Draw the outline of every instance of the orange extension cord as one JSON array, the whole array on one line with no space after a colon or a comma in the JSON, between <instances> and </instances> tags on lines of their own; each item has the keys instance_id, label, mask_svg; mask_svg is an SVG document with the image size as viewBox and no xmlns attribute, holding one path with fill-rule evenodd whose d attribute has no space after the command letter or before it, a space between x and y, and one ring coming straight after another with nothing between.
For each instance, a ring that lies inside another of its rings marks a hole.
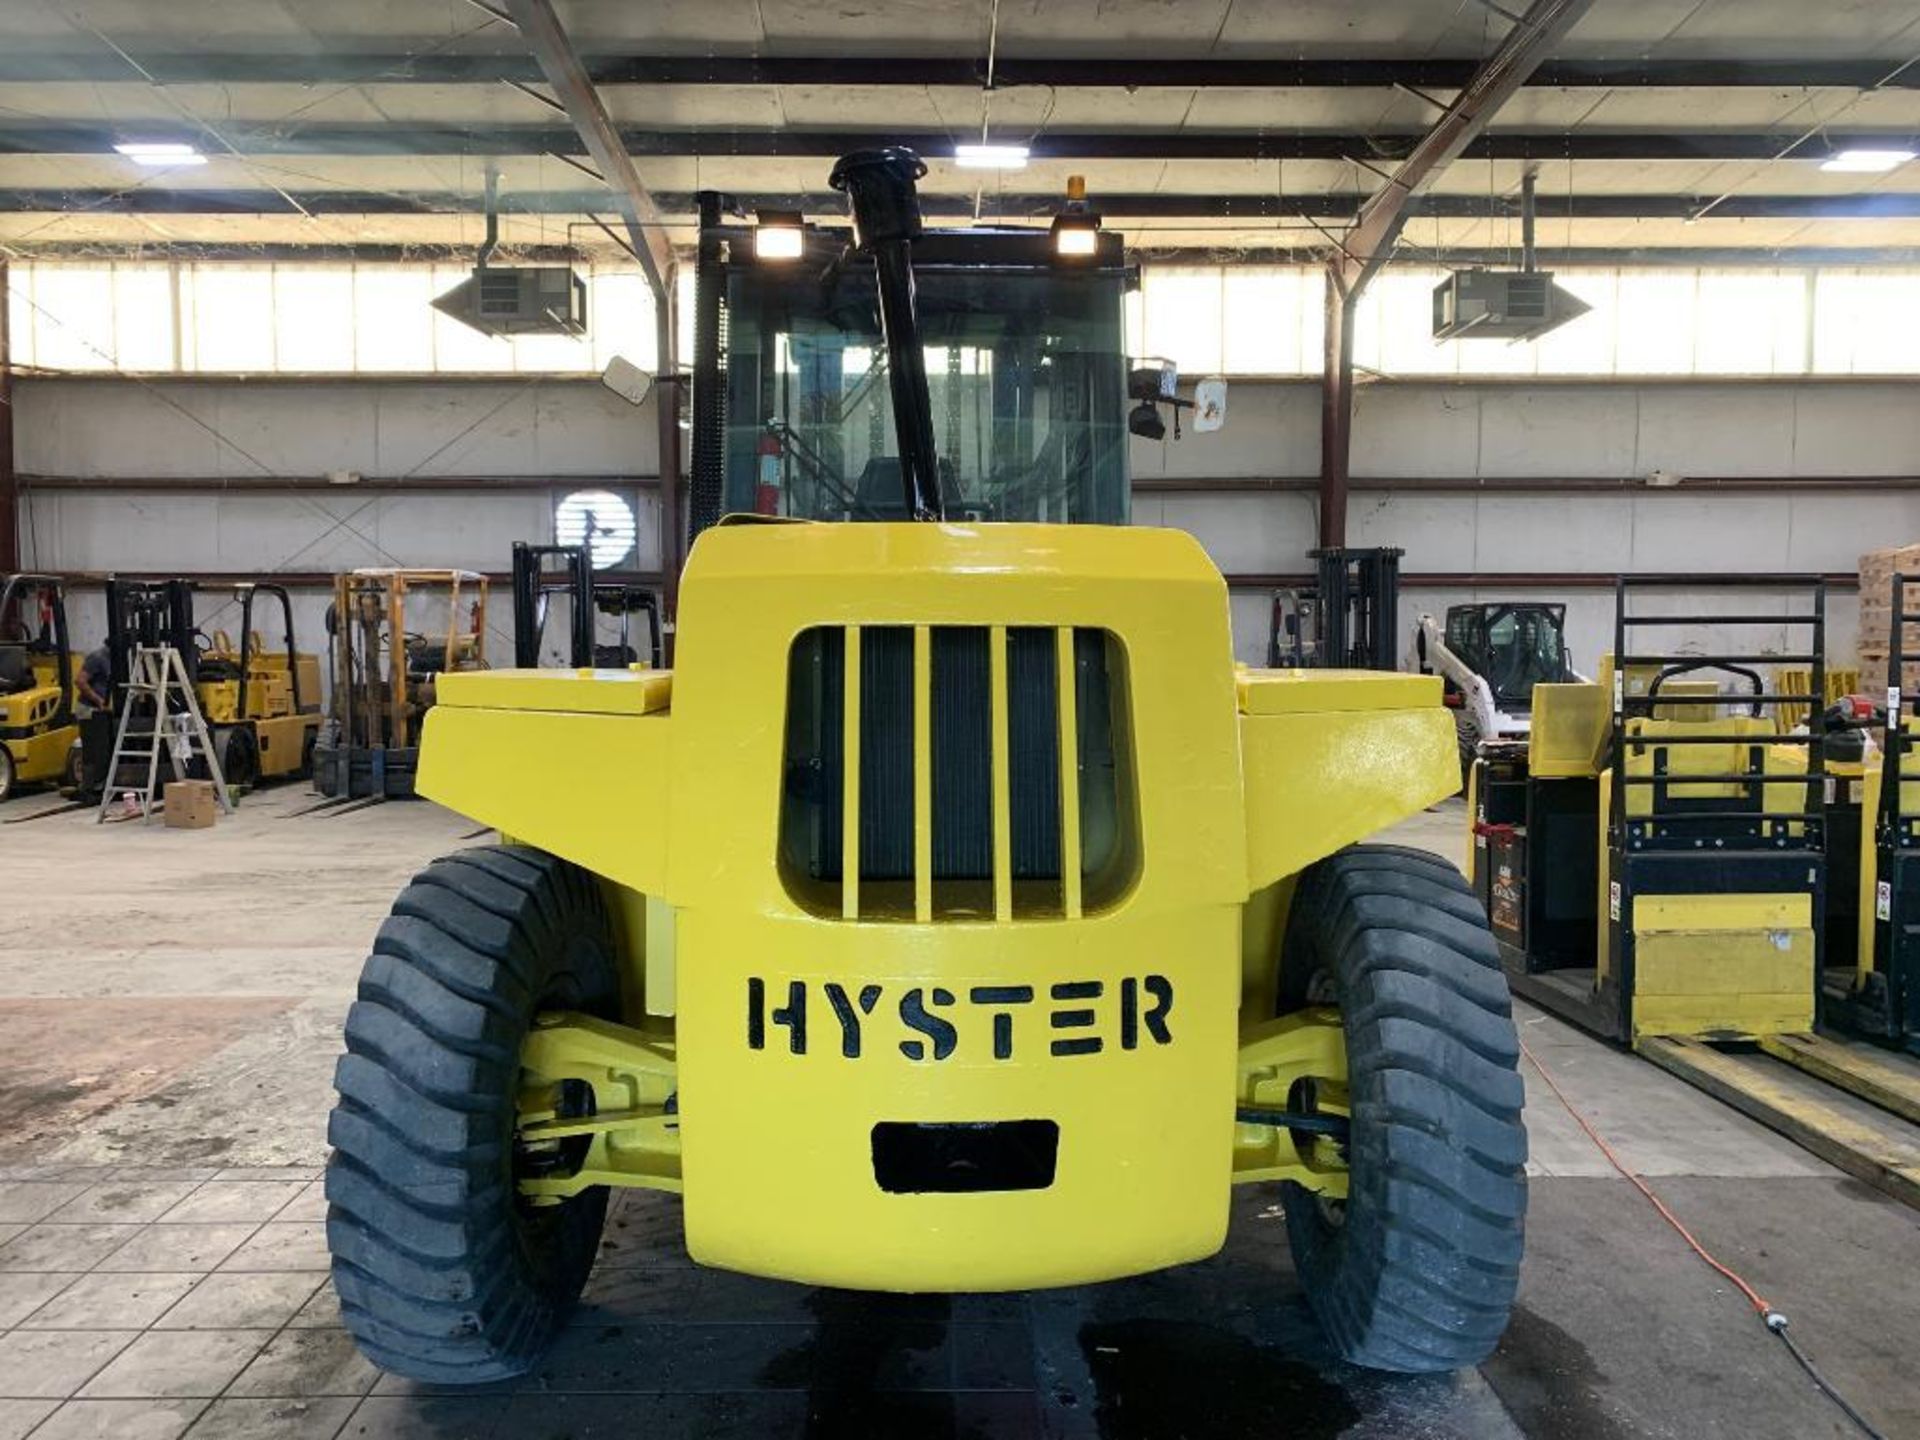
<instances>
[{"instance_id":1,"label":"orange extension cord","mask_svg":"<svg viewBox=\"0 0 1920 1440\"><path fill-rule=\"evenodd\" d=\"M1522 1039L1519 1048L1561 1104L1618 1173L1632 1184L1702 1261L1738 1289L1771 1333L1778 1336L1817 1387L1871 1440L1886 1439L1823 1375L1787 1333L1787 1316L1773 1307L1747 1280L1711 1254L1644 1179L1625 1164L1603 1136L1566 1094L1550 1071Z\"/></svg>"}]
</instances>

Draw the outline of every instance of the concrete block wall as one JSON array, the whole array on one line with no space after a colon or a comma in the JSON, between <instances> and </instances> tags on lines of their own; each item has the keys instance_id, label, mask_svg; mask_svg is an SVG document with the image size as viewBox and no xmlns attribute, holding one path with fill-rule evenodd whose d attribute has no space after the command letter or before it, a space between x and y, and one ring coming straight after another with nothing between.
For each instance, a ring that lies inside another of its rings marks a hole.
<instances>
[{"instance_id":1,"label":"concrete block wall","mask_svg":"<svg viewBox=\"0 0 1920 1440\"><path fill-rule=\"evenodd\" d=\"M549 538L553 498L578 484L609 484L636 504L641 536L633 567L657 568L657 429L652 403L633 408L590 379L522 377L493 380L167 380L23 377L16 382L18 468L24 475L149 481L138 492L66 489L33 491L22 504L23 560L53 569L321 570L397 563L505 570L512 540ZM1851 572L1862 550L1920 538L1920 411L1911 382L1382 382L1363 384L1357 396L1353 473L1365 483L1350 499L1350 543L1402 545L1408 574L1801 571ZM1318 523L1311 491L1259 488L1259 481L1305 481L1318 472L1318 386L1287 382L1234 382L1223 432L1132 446L1136 479L1195 487L1138 491L1133 519L1192 531L1229 575L1302 572ZM1569 601L1572 649L1585 666L1611 642L1610 592L1492 585L1479 592L1410 586L1403 598L1402 635L1420 612L1475 598L1555 598ZM248 481L342 473L374 477L542 478L555 486L392 493L342 486L299 493L249 493ZM1685 477L1677 488L1513 493L1478 482L1641 479L1658 470ZM1231 600L1239 658L1264 659L1270 596L1243 588ZM1704 478L1855 477L1859 488L1717 493L1686 484ZM1837 660L1853 646L1853 598L1833 596L1831 649ZM301 596L303 643L320 645L323 595ZM504 595L494 619L499 656L510 628ZM212 480L231 483L222 491L169 486ZM82 607L83 635L100 623Z\"/></svg>"}]
</instances>

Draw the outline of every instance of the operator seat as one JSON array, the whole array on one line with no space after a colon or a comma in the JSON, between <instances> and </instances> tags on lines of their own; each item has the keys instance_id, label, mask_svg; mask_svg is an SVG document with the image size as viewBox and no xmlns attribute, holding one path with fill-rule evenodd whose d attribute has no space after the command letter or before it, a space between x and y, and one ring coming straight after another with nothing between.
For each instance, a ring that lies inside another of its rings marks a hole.
<instances>
[{"instance_id":1,"label":"operator seat","mask_svg":"<svg viewBox=\"0 0 1920 1440\"><path fill-rule=\"evenodd\" d=\"M0 644L0 697L21 693L36 686L37 678L29 657L28 648L25 644Z\"/></svg>"}]
</instances>

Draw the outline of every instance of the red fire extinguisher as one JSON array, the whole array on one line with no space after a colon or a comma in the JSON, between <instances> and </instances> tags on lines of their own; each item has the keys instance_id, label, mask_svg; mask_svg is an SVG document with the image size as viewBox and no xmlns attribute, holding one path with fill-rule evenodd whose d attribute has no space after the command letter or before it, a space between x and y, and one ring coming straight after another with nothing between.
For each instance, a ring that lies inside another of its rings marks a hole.
<instances>
[{"instance_id":1,"label":"red fire extinguisher","mask_svg":"<svg viewBox=\"0 0 1920 1440\"><path fill-rule=\"evenodd\" d=\"M764 515L778 515L782 513L781 458L779 439L771 433L760 437L757 447L757 478L755 504L756 513Z\"/></svg>"}]
</instances>

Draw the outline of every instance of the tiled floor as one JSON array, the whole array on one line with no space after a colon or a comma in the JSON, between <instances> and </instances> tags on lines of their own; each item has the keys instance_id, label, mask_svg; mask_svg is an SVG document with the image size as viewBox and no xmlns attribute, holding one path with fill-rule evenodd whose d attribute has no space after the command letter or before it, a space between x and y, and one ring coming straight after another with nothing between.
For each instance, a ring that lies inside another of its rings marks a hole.
<instances>
[{"instance_id":1,"label":"tiled floor","mask_svg":"<svg viewBox=\"0 0 1920 1440\"><path fill-rule=\"evenodd\" d=\"M381 1436L589 1440L593 1437L1000 1437L1114 1435L1164 1440L1152 1417L1169 1363L1233 1392L1233 1427L1193 1433L1254 1435L1285 1418L1290 1436L1335 1435L1353 1421L1419 1414L1424 1436L1487 1440L1518 1434L1478 1375L1384 1386L1348 1370L1339 1386L1320 1378L1330 1364L1299 1300L1272 1207L1248 1195L1229 1252L1217 1261L1107 1287L1042 1295L872 1296L810 1289L697 1268L685 1256L676 1202L639 1194L617 1196L599 1261L569 1330L532 1376L482 1393L440 1391L381 1374L360 1357L340 1324L328 1281L318 1171L43 1168L0 1169L0 1439L261 1437L265 1440L360 1440ZM1148 1428L1111 1427L1126 1410Z\"/></svg>"},{"instance_id":2,"label":"tiled floor","mask_svg":"<svg viewBox=\"0 0 1920 1440\"><path fill-rule=\"evenodd\" d=\"M122 1436L167 1440L180 1435L331 1437L341 1429L380 1376L356 1355L339 1325L327 1283L319 1171L47 1167L0 1170L0 1440Z\"/></svg>"}]
</instances>

